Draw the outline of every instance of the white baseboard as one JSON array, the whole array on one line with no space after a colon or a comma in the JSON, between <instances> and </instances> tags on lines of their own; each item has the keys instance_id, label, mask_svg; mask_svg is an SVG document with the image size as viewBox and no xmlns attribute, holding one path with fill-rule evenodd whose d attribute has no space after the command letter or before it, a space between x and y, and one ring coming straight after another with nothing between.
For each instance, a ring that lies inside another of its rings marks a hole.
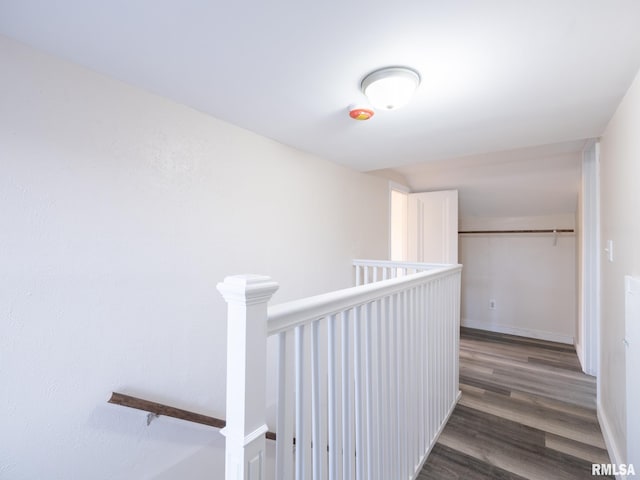
<instances>
[{"instance_id":1,"label":"white baseboard","mask_svg":"<svg viewBox=\"0 0 640 480\"><path fill-rule=\"evenodd\" d=\"M463 318L461 321L461 326L466 327L494 332L520 336L544 340L567 344L574 345L574 337L572 336L554 332L521 328L505 325L491 325Z\"/></svg>"},{"instance_id":2,"label":"white baseboard","mask_svg":"<svg viewBox=\"0 0 640 480\"><path fill-rule=\"evenodd\" d=\"M610 423L607 416L604 411L600 402L598 400L597 405L597 416L601 429L607 450L610 458L610 463L618 465L623 463L623 457L619 447L615 441L611 431ZM622 480L623 477L616 475L617 480Z\"/></svg>"},{"instance_id":3,"label":"white baseboard","mask_svg":"<svg viewBox=\"0 0 640 480\"><path fill-rule=\"evenodd\" d=\"M583 346L577 342L575 342L574 346L576 350L576 353L578 357L581 368L583 372L583 373L587 373L586 367L585 364L583 357Z\"/></svg>"}]
</instances>

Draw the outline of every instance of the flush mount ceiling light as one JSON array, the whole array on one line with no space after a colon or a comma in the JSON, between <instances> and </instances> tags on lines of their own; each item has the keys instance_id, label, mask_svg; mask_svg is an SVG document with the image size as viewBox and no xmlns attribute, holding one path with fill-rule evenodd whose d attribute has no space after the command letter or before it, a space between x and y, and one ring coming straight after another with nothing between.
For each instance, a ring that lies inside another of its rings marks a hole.
<instances>
[{"instance_id":1,"label":"flush mount ceiling light","mask_svg":"<svg viewBox=\"0 0 640 480\"><path fill-rule=\"evenodd\" d=\"M408 103L420 83L420 76L415 70L404 67L388 67L374 71L369 74L362 80L361 87L362 92L367 96L371 104L376 108L388 110L398 108Z\"/></svg>"}]
</instances>

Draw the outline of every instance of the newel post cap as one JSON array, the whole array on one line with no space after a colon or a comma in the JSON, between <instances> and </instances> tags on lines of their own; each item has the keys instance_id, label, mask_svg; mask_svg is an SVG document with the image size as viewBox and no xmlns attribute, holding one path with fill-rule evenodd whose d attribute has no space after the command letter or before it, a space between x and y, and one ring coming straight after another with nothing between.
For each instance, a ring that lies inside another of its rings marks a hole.
<instances>
[{"instance_id":1,"label":"newel post cap","mask_svg":"<svg viewBox=\"0 0 640 480\"><path fill-rule=\"evenodd\" d=\"M272 280L269 276L253 274L244 274L242 275L227 276L224 281L217 284L217 289L229 304L249 305L268 302L279 287L278 283Z\"/></svg>"}]
</instances>

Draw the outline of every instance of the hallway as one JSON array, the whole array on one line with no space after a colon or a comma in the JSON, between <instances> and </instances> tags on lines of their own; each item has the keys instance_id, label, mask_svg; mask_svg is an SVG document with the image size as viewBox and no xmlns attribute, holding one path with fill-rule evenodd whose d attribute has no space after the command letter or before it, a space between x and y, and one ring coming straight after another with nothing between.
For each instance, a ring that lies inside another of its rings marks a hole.
<instances>
[{"instance_id":1,"label":"hallway","mask_svg":"<svg viewBox=\"0 0 640 480\"><path fill-rule=\"evenodd\" d=\"M595 379L582 373L573 347L569 345L463 328L460 341L460 386L462 396L422 471L418 479L465 479L469 480L524 479L558 480L591 478L591 463L610 463L595 411L596 386Z\"/></svg>"}]
</instances>

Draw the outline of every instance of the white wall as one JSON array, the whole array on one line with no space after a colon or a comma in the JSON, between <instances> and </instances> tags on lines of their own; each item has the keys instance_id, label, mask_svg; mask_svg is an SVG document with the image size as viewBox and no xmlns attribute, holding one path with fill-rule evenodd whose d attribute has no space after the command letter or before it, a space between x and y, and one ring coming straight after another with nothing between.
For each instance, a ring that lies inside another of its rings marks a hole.
<instances>
[{"instance_id":1,"label":"white wall","mask_svg":"<svg viewBox=\"0 0 640 480\"><path fill-rule=\"evenodd\" d=\"M388 181L358 173L287 147L176 104L35 51L0 36L0 219L0 479L77 479L220 478L221 472L206 471L219 457L223 439L216 430L160 417L147 428L145 413L106 404L112 390L134 394L212 415L224 416L225 340L225 304L214 287L225 275L250 272L268 274L282 285L274 300L278 302L351 285L351 258L386 258L388 250Z\"/></svg>"},{"instance_id":2,"label":"white wall","mask_svg":"<svg viewBox=\"0 0 640 480\"><path fill-rule=\"evenodd\" d=\"M576 318L576 303L575 236L571 234L559 234L555 247L553 234L461 234L459 240L460 263L464 265L462 276L462 325L486 330L545 339L573 344ZM460 220L459 231L487 230L562 229L574 228L575 214L529 217L465 217ZM495 309L490 308L490 300L495 300Z\"/></svg>"},{"instance_id":3,"label":"white wall","mask_svg":"<svg viewBox=\"0 0 640 480\"><path fill-rule=\"evenodd\" d=\"M601 248L605 247L608 239L614 242L614 262L609 262L603 252L601 259L601 324L600 331L601 345L599 388L601 394L599 400L599 414L604 433L615 461L625 463L626 439L626 409L636 415L638 406L625 405L625 354L623 343L625 328L624 301L624 275L640 275L640 137L638 133L640 126L640 73L634 81L607 127L601 139L600 161L601 175ZM635 371L640 371L640 365L636 365Z\"/></svg>"}]
</instances>

